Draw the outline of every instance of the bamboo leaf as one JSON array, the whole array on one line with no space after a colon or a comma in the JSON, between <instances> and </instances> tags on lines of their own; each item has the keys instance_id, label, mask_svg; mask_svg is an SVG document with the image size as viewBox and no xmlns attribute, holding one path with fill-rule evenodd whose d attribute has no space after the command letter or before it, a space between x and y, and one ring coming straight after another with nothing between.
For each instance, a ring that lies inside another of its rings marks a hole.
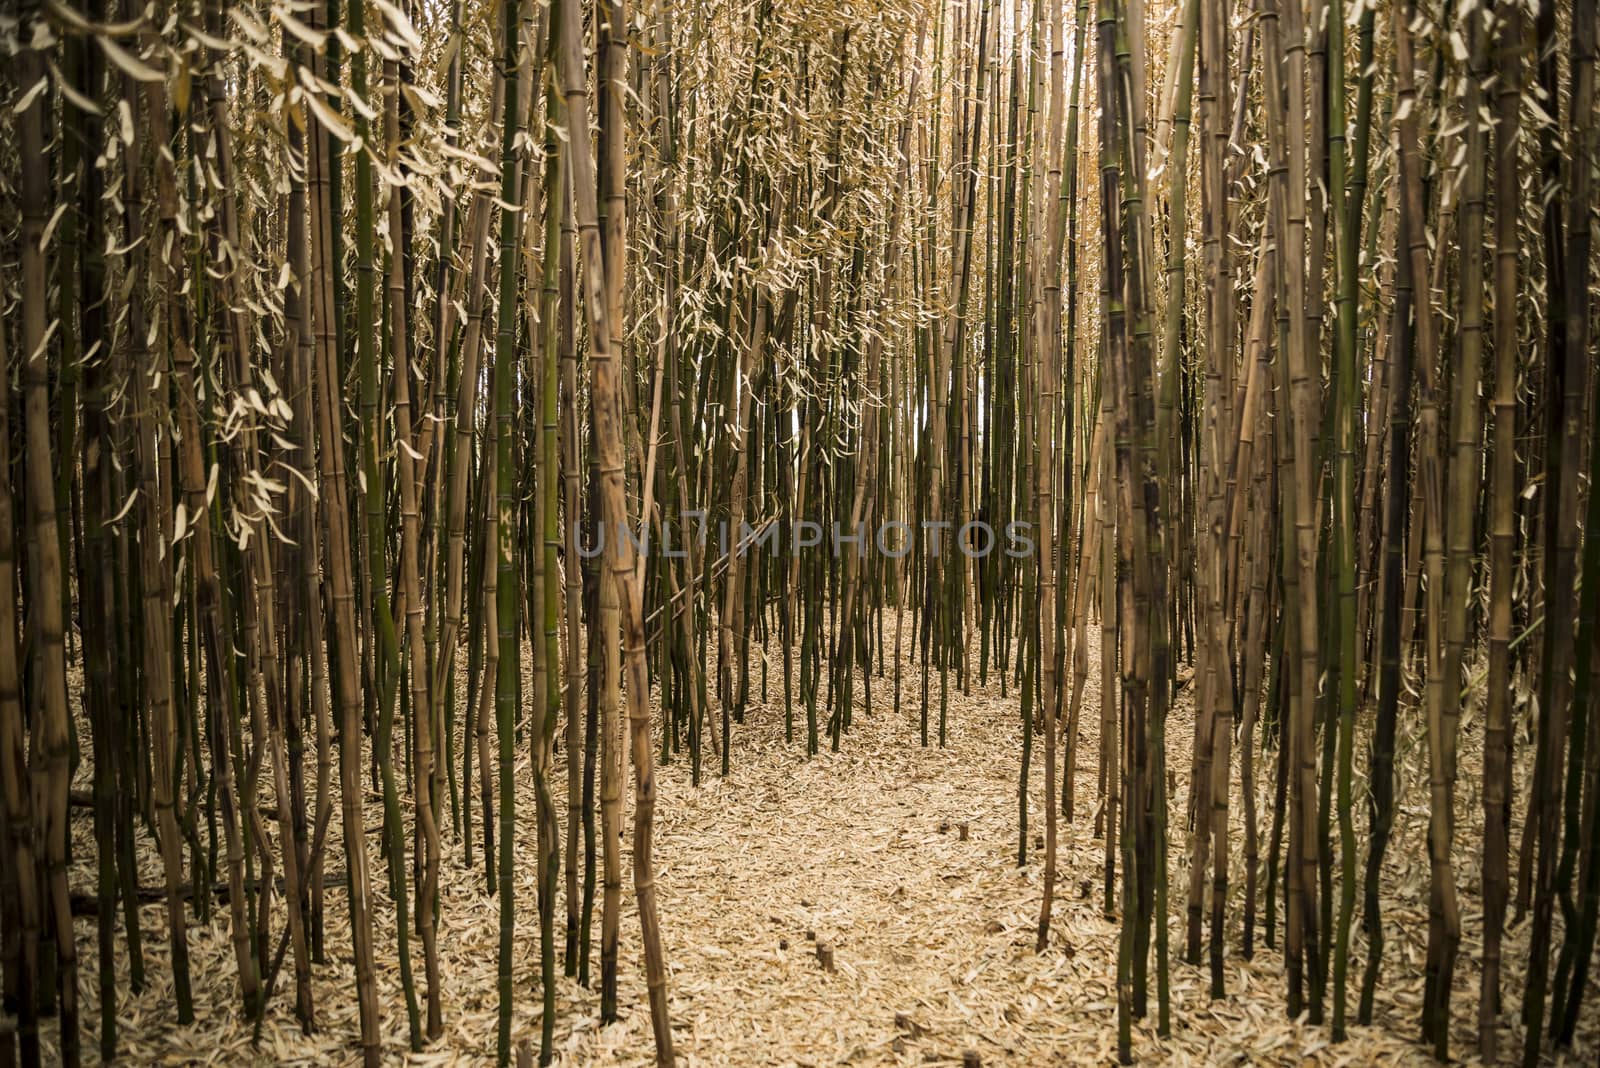
<instances>
[{"instance_id":1,"label":"bamboo leaf","mask_svg":"<svg viewBox=\"0 0 1600 1068\"><path fill-rule=\"evenodd\" d=\"M49 78L41 77L30 88L20 95L13 105L12 114L20 115L27 111L37 97L49 87Z\"/></svg>"},{"instance_id":2,"label":"bamboo leaf","mask_svg":"<svg viewBox=\"0 0 1600 1068\"><path fill-rule=\"evenodd\" d=\"M147 64L124 49L110 37L99 37L98 41L106 55L117 67L134 80L145 83L157 83L165 80L164 72Z\"/></svg>"},{"instance_id":3,"label":"bamboo leaf","mask_svg":"<svg viewBox=\"0 0 1600 1068\"><path fill-rule=\"evenodd\" d=\"M330 134L346 144L353 144L356 139L353 129L330 107L322 99L318 92L301 90L301 98L310 109L320 125Z\"/></svg>"},{"instance_id":4,"label":"bamboo leaf","mask_svg":"<svg viewBox=\"0 0 1600 1068\"><path fill-rule=\"evenodd\" d=\"M274 5L273 16L283 27L290 34L319 53L323 51L327 37L322 31L313 29L301 21L284 6Z\"/></svg>"}]
</instances>

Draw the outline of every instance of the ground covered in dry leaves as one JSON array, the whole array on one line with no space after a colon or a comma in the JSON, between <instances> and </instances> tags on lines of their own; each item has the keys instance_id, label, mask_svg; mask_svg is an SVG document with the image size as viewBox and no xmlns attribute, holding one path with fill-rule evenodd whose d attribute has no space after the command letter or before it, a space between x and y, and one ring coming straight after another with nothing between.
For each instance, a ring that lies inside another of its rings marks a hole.
<instances>
[{"instance_id":1,"label":"ground covered in dry leaves","mask_svg":"<svg viewBox=\"0 0 1600 1068\"><path fill-rule=\"evenodd\" d=\"M1017 783L1021 728L1015 691L1002 698L998 682L950 695L947 745L919 745L920 676L907 666L900 714L892 710L893 676L873 680L874 709L859 711L840 751L805 760L801 710L794 744L783 740L781 659L770 663L770 701L755 700L746 724L735 726L731 775L720 779L708 748L704 784L692 786L686 755L660 769L656 859L680 1065L879 1065L955 1063L970 1049L987 1065L1104 1064L1114 1061L1117 923L1101 914L1102 842L1094 837L1099 668L1092 663L1078 755L1078 819L1062 828L1056 913L1048 950L1033 952L1043 860L1032 839L1042 826L1042 747L1035 745L1027 865L1017 867ZM1143 1064L1432 1064L1416 1044L1426 932L1425 756L1415 718L1402 722L1398 747L1400 808L1384 880L1388 944L1374 1027L1354 1027L1349 1042L1331 1046L1327 1031L1285 1019L1283 960L1264 946L1249 963L1238 956L1242 892L1242 829L1235 832L1226 999L1208 998L1209 971L1182 963L1187 784L1192 721L1186 692L1170 721L1173 1036L1161 1041L1151 1025L1136 1028L1133 1052ZM225 905L189 930L197 1022L177 1026L161 905L142 908L147 988L130 993L119 925L119 1018L124 1061L133 1064L359 1064L355 992L343 891L329 878L329 963L313 969L318 1031L305 1037L292 1017L292 975L287 963L257 1044L241 1015ZM485 1064L495 1051L498 903L484 891L482 868L466 869L462 842L446 830L440 926L445 1036L421 1053L408 1053L391 909L376 849L381 807L370 794L367 812L377 905L375 937L386 1052L394 1064ZM559 1063L648 1065L653 1053L625 844L619 1023L599 1027L597 994L562 979L556 1029ZM1471 1059L1480 949L1478 722L1468 715L1463 730L1457 861L1466 934L1456 975L1452 1051ZM520 809L515 1036L537 1042L539 1014L531 778L524 764ZM1507 933L1505 1019L1518 1020L1528 933L1526 922ZM98 1022L94 920L77 920L85 1024ZM74 890L94 889L91 810L75 809ZM1594 1064L1600 1044L1600 995L1591 991L1572 1064ZM1266 858L1272 761L1260 762L1263 866ZM160 863L149 841L142 843L141 886L161 887ZM1357 924L1351 953L1351 1014L1367 947ZM345 868L337 817L328 844L329 876ZM1358 783L1357 834L1366 849L1365 783ZM831 946L835 970L820 967L815 941ZM1520 1050L1520 1027L1511 1026L1505 1048ZM85 1034L85 1058L98 1056L95 1035ZM1236 773L1232 818L1242 828ZM412 939L420 996L422 952ZM556 782L565 783L564 753L558 753Z\"/></svg>"}]
</instances>

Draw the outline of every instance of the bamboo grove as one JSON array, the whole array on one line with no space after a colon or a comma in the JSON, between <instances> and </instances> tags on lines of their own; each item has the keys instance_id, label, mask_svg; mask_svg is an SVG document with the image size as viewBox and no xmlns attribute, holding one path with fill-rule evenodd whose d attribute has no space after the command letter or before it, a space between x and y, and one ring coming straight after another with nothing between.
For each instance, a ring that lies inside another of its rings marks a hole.
<instances>
[{"instance_id":1,"label":"bamboo grove","mask_svg":"<svg viewBox=\"0 0 1600 1068\"><path fill-rule=\"evenodd\" d=\"M1341 1040L1398 971L1384 857L1399 820L1426 821L1428 923L1419 1040L1441 1060L1466 1051L1527 1064L1570 1043L1587 1010L1600 902L1600 498L1594 326L1595 0L1077 0L859 0L850 4L648 0L26 0L4 12L5 162L0 171L0 746L5 1064L116 1056L119 956L140 990L157 958L172 974L172 1022L197 1016L186 930L225 909L237 1011L257 1023L282 1002L307 1031L320 1027L313 975L347 961L366 1064L383 1061L382 1020L403 1014L412 1050L443 1040L440 865L468 865L499 909L499 1062L513 1056L512 1005L538 1003L541 1063L552 1060L558 971L598 991L601 1020L618 1017L618 969L642 955L658 1062L675 1059L652 841L658 764L726 775L748 720L779 718L796 759L847 746L856 716L902 716L909 745L944 745L952 695L993 685L1012 698L1021 745L1015 859L1041 865L1037 952L1052 953L1060 822L1092 820L1103 849L1102 910L1123 932L1115 967L1120 1058L1173 1029L1171 977L1185 965L1223 999L1230 957L1281 954L1283 1009ZM1426 814L1397 805L1396 768L1414 745L1426 764ZM973 551L980 529L1026 532L1031 552ZM1193 764L1176 792L1166 748L1181 729ZM622 932L625 845L640 928ZM1529 928L1525 961L1505 954L1508 924ZM80 991L94 982L100 1019L79 1019ZM538 946L518 945L515 919L533 913ZM78 967L91 916L98 975ZM537 856L516 852L520 826L536 828Z\"/></svg>"}]
</instances>

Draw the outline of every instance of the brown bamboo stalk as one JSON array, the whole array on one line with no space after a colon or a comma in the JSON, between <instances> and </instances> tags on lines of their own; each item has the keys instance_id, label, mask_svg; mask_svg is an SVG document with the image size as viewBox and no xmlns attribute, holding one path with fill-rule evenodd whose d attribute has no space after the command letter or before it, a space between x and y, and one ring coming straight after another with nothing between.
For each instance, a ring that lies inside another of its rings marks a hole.
<instances>
[{"instance_id":1,"label":"brown bamboo stalk","mask_svg":"<svg viewBox=\"0 0 1600 1068\"><path fill-rule=\"evenodd\" d=\"M584 303L590 334L591 392L600 468L603 515L606 526L617 532L627 520L623 481L623 433L616 354L611 351L611 319L623 310L610 304L606 290L606 260L601 248L594 163L589 147L590 130L588 92L584 77L580 9L575 0L562 0L559 68L567 107L572 193L584 265ZM666 1067L675 1061L668 1012L667 977L657 912L652 851L655 786L643 617L642 582L635 548L629 539L618 536L607 539L606 559L622 603L623 653L636 790L633 853L634 880L642 931L648 988L658 1063ZM624 153L624 130L614 127L609 143L612 167L620 169Z\"/></svg>"},{"instance_id":2,"label":"brown bamboo stalk","mask_svg":"<svg viewBox=\"0 0 1600 1068\"><path fill-rule=\"evenodd\" d=\"M363 1059L368 1068L377 1068L382 1056L372 937L371 885L366 842L362 772L362 701L359 678L360 664L355 605L354 562L346 471L334 296L334 229L339 225L340 207L331 200L329 140L320 130L309 138L312 303L314 331L313 392L317 419L319 496L325 563L324 595L333 629L328 636L332 662L334 705L338 713L339 787L348 883L352 949L354 955Z\"/></svg>"},{"instance_id":3,"label":"brown bamboo stalk","mask_svg":"<svg viewBox=\"0 0 1600 1068\"><path fill-rule=\"evenodd\" d=\"M0 598L0 786L5 804L6 856L15 888L19 946L17 960L8 962L8 987L14 978L18 1009L19 1052L24 1065L40 1063L37 1023L37 991L42 902L39 896L42 884L37 865L33 817L33 799L27 787L28 777L25 725L22 710L20 655L16 599L10 595ZM0 590L14 591L16 587L15 516L9 473L11 469L9 331L0 329L0 472L6 472L0 479Z\"/></svg>"},{"instance_id":4,"label":"brown bamboo stalk","mask_svg":"<svg viewBox=\"0 0 1600 1068\"><path fill-rule=\"evenodd\" d=\"M1035 471L1034 502L1038 509L1037 551L1039 648L1038 703L1044 718L1045 863L1035 951L1043 951L1048 943L1057 861L1057 783L1056 571L1054 559L1055 481L1053 474L1055 411L1059 390L1054 355L1060 348L1060 309L1062 246L1065 224L1060 193L1063 174L1063 135L1067 108L1061 0L1050 0L1051 55L1047 155L1042 242L1043 261L1034 278L1041 294L1040 312L1033 322L1036 341L1038 462Z\"/></svg>"},{"instance_id":5,"label":"brown bamboo stalk","mask_svg":"<svg viewBox=\"0 0 1600 1068\"><path fill-rule=\"evenodd\" d=\"M1445 680L1443 667L1444 587L1443 487L1439 459L1437 376L1438 331L1428 279L1432 278L1426 234L1417 91L1415 84L1416 61L1410 20L1416 17L1414 2L1396 6L1394 17L1396 82L1396 125L1402 208L1415 223L1409 227L1408 256L1416 283L1415 302L1416 365L1418 370L1418 480L1420 484L1424 568L1427 577L1426 692L1430 796L1429 846L1430 862L1430 925L1423 1035L1441 1051L1448 1032L1448 1017L1439 1020L1435 985L1450 973L1455 946L1460 939L1460 919L1449 849L1451 812L1446 725L1446 690L1456 688L1455 680Z\"/></svg>"},{"instance_id":6,"label":"brown bamboo stalk","mask_svg":"<svg viewBox=\"0 0 1600 1068\"><path fill-rule=\"evenodd\" d=\"M71 745L67 699L63 604L66 577L58 527L52 454L47 324L47 261L42 239L49 215L47 194L48 164L44 142L45 113L51 102L51 93L37 92L20 119L21 183L22 362L25 502L31 534L26 586L34 639L33 662L37 683L30 688L32 741L28 770L33 790L31 810L44 859L46 900L41 911L53 922L57 957L62 1062L75 1068L79 1058L76 958L67 888L67 799ZM17 59L17 82L31 88L45 76L43 58L36 47L23 48Z\"/></svg>"},{"instance_id":7,"label":"brown bamboo stalk","mask_svg":"<svg viewBox=\"0 0 1600 1068\"><path fill-rule=\"evenodd\" d=\"M1504 918L1509 890L1509 831L1511 798L1511 751L1510 693L1516 499L1515 487L1519 313L1516 299L1521 248L1519 226L1522 202L1518 161L1523 64L1524 30L1521 9L1511 4L1499 18L1496 50L1498 78L1495 96L1494 279L1494 373L1489 498L1489 584L1487 634L1488 671L1484 720L1483 797L1484 816L1483 865L1484 937L1478 1020L1479 1051L1486 1064L1495 1062L1498 1048Z\"/></svg>"}]
</instances>

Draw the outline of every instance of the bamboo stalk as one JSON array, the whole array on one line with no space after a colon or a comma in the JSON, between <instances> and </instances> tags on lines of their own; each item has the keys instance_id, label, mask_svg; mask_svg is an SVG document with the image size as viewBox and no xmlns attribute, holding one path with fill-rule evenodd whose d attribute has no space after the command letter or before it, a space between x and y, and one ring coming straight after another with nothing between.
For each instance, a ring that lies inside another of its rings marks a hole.
<instances>
[{"instance_id":1,"label":"bamboo stalk","mask_svg":"<svg viewBox=\"0 0 1600 1068\"><path fill-rule=\"evenodd\" d=\"M612 308L603 286L605 261L600 242L593 160L588 149L589 130L588 95L584 82L578 8L569 0L561 6L559 64L567 109L573 197L585 270L584 304L590 333L593 418L597 433L604 514L607 526L617 531L627 518L622 483L623 454L615 354L610 351L610 318L621 310ZM653 747L651 743L640 574L635 550L629 540L616 536L607 542L606 560L622 602L623 649L631 743L636 785L633 855L634 879L643 938L647 977L658 1064L669 1065L674 1061L667 997L665 956L661 945L651 849L655 795ZM622 159L622 130L614 128L611 143L614 166Z\"/></svg>"}]
</instances>

